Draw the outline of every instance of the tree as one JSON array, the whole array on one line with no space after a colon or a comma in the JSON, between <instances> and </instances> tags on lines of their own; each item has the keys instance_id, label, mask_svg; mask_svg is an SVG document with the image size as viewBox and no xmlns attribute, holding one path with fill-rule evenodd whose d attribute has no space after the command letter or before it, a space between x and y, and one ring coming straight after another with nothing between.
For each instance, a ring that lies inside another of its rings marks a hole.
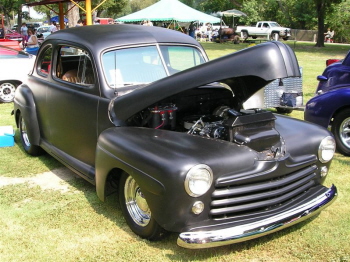
<instances>
[{"instance_id":1,"label":"tree","mask_svg":"<svg viewBox=\"0 0 350 262\"><path fill-rule=\"evenodd\" d=\"M77 24L77 22L80 18L79 11L79 7L70 2L66 4L69 11L70 10L67 14L68 23L68 27L75 27Z\"/></svg>"},{"instance_id":2,"label":"tree","mask_svg":"<svg viewBox=\"0 0 350 262\"><path fill-rule=\"evenodd\" d=\"M326 16L325 21L325 25L335 31L335 36L338 42L350 43L350 30L349 26L350 22L350 0L348 0L338 4L340 5L335 6L334 11L333 11Z\"/></svg>"},{"instance_id":3,"label":"tree","mask_svg":"<svg viewBox=\"0 0 350 262\"><path fill-rule=\"evenodd\" d=\"M318 23L318 33L316 47L324 47L324 39L325 25L324 25L326 13L331 11L334 6L334 5L339 4L344 0L314 0L317 13Z\"/></svg>"},{"instance_id":4,"label":"tree","mask_svg":"<svg viewBox=\"0 0 350 262\"><path fill-rule=\"evenodd\" d=\"M131 11L132 13L138 11L156 3L159 0L130 0L129 4L130 4Z\"/></svg>"},{"instance_id":5,"label":"tree","mask_svg":"<svg viewBox=\"0 0 350 262\"><path fill-rule=\"evenodd\" d=\"M19 26L22 22L22 14L23 16L22 10L22 6L25 2L25 0L1 0L0 5L0 12L1 12L5 15L6 19L6 24L9 25L10 25L10 20L11 14L12 12L16 12L18 16L18 24ZM20 28L18 25L18 30L20 30Z\"/></svg>"}]
</instances>

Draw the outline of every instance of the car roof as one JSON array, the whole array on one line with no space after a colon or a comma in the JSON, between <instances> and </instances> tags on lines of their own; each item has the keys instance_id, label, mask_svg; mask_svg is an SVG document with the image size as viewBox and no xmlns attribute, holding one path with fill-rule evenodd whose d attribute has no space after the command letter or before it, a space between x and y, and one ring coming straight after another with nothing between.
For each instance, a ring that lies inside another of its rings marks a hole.
<instances>
[{"instance_id":1,"label":"car roof","mask_svg":"<svg viewBox=\"0 0 350 262\"><path fill-rule=\"evenodd\" d=\"M115 24L111 25L96 25L76 27L60 30L48 36L46 41L53 40L68 42L83 43L83 44L96 52L111 47L125 46L141 44L162 43L169 43L190 44L195 45L201 48L200 44L193 38L183 33L169 29L153 26L149 26L121 24Z\"/></svg>"}]
</instances>

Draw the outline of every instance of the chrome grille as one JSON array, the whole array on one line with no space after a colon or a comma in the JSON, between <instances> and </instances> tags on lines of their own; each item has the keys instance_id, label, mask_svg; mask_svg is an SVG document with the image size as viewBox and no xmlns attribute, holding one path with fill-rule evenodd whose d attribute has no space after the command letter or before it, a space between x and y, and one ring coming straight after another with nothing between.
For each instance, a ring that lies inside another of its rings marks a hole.
<instances>
[{"instance_id":1,"label":"chrome grille","mask_svg":"<svg viewBox=\"0 0 350 262\"><path fill-rule=\"evenodd\" d=\"M292 173L285 176L274 178L270 180L252 184L238 185L231 185L224 187L218 188L213 192L211 206L210 215L214 218L225 218L265 210L280 206L284 203L296 197L311 187L315 185L316 171L317 167L315 164Z\"/></svg>"}]
</instances>

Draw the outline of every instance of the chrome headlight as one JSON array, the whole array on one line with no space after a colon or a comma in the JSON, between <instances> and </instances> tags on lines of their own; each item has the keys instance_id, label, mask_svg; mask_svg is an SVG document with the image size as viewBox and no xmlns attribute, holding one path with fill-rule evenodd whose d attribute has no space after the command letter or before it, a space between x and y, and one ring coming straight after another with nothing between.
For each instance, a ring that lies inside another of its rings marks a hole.
<instances>
[{"instance_id":1,"label":"chrome headlight","mask_svg":"<svg viewBox=\"0 0 350 262\"><path fill-rule=\"evenodd\" d=\"M194 197L198 197L204 194L208 191L211 186L213 178L213 174L212 171L209 166L203 164L199 164L191 168L188 172L186 176L184 184L186 192L191 196Z\"/></svg>"},{"instance_id":2,"label":"chrome headlight","mask_svg":"<svg viewBox=\"0 0 350 262\"><path fill-rule=\"evenodd\" d=\"M321 142L318 151L318 155L320 162L325 163L329 162L333 157L335 152L336 146L336 144L334 138L330 136L326 136Z\"/></svg>"}]
</instances>

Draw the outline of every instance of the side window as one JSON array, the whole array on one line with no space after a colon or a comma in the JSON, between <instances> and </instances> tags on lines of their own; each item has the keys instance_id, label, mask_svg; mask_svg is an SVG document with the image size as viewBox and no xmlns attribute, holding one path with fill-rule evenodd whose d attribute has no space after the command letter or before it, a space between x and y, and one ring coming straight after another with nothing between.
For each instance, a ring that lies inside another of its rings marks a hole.
<instances>
[{"instance_id":1,"label":"side window","mask_svg":"<svg viewBox=\"0 0 350 262\"><path fill-rule=\"evenodd\" d=\"M58 55L56 70L56 77L57 77L64 81L69 82L80 85L87 86L94 84L95 81L92 64L90 56L88 52L80 48L71 46L61 46L59 50Z\"/></svg>"},{"instance_id":2,"label":"side window","mask_svg":"<svg viewBox=\"0 0 350 262\"><path fill-rule=\"evenodd\" d=\"M170 74L184 70L195 66L201 64L205 62L202 55L201 54L197 49L191 47L177 46L162 46L161 49L163 55L167 65Z\"/></svg>"},{"instance_id":3,"label":"side window","mask_svg":"<svg viewBox=\"0 0 350 262\"><path fill-rule=\"evenodd\" d=\"M51 65L52 51L52 47L48 47L43 53L42 51L38 60L37 67L37 72L39 75L46 76L50 73Z\"/></svg>"}]
</instances>

